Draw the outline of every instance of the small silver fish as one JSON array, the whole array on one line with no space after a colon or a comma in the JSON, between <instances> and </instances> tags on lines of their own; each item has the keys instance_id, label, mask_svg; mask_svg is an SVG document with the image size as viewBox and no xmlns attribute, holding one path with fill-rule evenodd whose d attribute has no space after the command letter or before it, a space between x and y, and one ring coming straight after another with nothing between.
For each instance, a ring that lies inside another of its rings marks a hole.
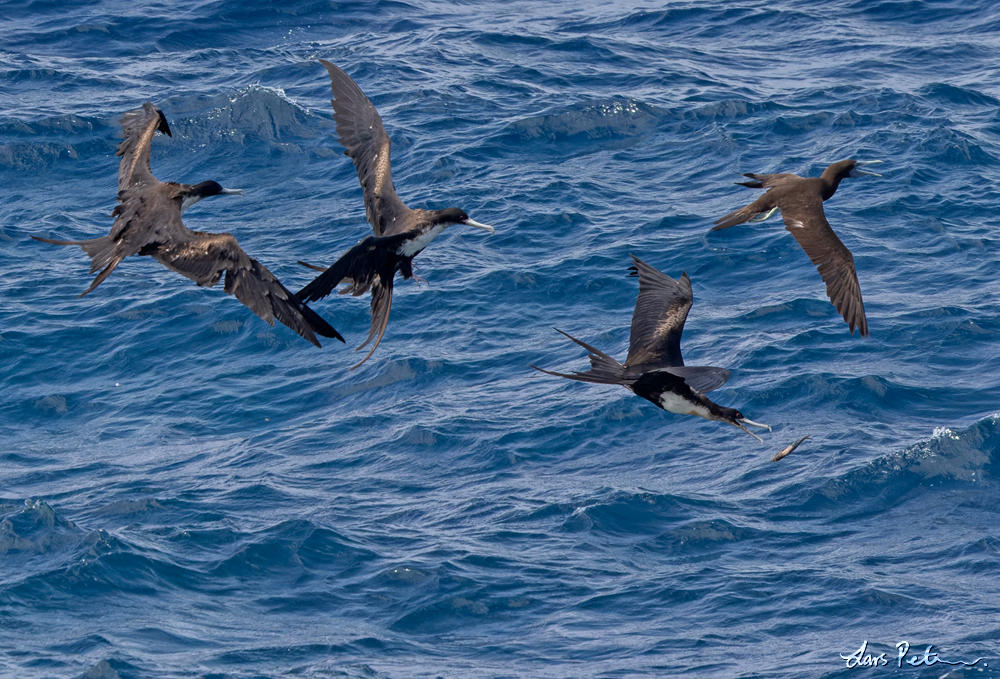
<instances>
[{"instance_id":1,"label":"small silver fish","mask_svg":"<svg viewBox=\"0 0 1000 679\"><path fill-rule=\"evenodd\" d=\"M804 441L812 437L807 435L799 439L792 444L786 447L776 454L771 460L773 463L780 460L788 455L798 448Z\"/></svg>"}]
</instances>

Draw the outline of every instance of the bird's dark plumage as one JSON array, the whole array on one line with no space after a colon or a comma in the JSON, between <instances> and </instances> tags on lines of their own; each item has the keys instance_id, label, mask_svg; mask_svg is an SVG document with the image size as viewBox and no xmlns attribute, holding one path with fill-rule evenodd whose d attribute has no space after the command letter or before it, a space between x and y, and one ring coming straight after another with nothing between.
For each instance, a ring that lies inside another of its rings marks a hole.
<instances>
[{"instance_id":1,"label":"bird's dark plumage","mask_svg":"<svg viewBox=\"0 0 1000 679\"><path fill-rule=\"evenodd\" d=\"M100 272L81 297L99 286L126 256L149 256L201 286L211 287L225 275L224 289L271 325L277 320L319 347L315 334L342 339L337 331L290 292L267 268L246 254L230 234L215 234L189 230L180 218L184 209L206 197L223 194L243 194L241 190L225 189L213 180L192 185L158 181L149 170L149 157L152 140L157 130L170 134L169 127L163 113L148 101L142 108L127 112L121 119L125 139L120 143L117 152L120 157L118 204L112 213L115 220L107 236L81 241L56 240L33 237L37 240L60 245L79 245L91 258L91 273Z\"/></svg>"},{"instance_id":2,"label":"bird's dark plumage","mask_svg":"<svg viewBox=\"0 0 1000 679\"><path fill-rule=\"evenodd\" d=\"M690 367L684 365L680 345L684 325L693 301L690 279L685 272L678 281L673 279L632 255L631 275L639 278L640 289L632 320L628 356L624 364L605 353L557 329L562 334L589 351L590 369L569 374L554 372L531 366L543 373L585 382L621 385L664 409L683 414L695 414L705 418L728 422L750 433L741 423L757 424L747 419L737 410L720 406L709 400L704 394L720 387L728 380L731 371L715 367Z\"/></svg>"},{"instance_id":3,"label":"bird's dark plumage","mask_svg":"<svg viewBox=\"0 0 1000 679\"><path fill-rule=\"evenodd\" d=\"M857 169L863 163L853 160L845 160L828 166L820 177L804 178L790 173L770 174L745 174L754 181L740 183L750 188L767 189L766 193L749 205L732 212L716 221L712 232L749 221L763 221L776 210L781 211L786 230L792 234L818 270L826 285L828 297L848 324L852 335L857 326L861 336L868 336L868 327L862 297L852 254L835 233L825 217L823 202L834 195L842 179L871 173Z\"/></svg>"},{"instance_id":4,"label":"bird's dark plumage","mask_svg":"<svg viewBox=\"0 0 1000 679\"><path fill-rule=\"evenodd\" d=\"M306 303L327 297L342 282L350 285L340 292L356 296L372 290L372 321L368 337L358 350L375 340L369 352L353 369L366 362L378 346L386 330L392 302L393 279L397 270L407 279L413 276L412 261L439 233L452 224L464 224L493 232L493 228L470 219L465 212L457 208L438 210L410 209L396 194L391 173L390 140L377 111L354 81L342 70L326 60L320 60L329 73L334 97L331 101L340 144L345 147L345 154L353 160L363 192L367 219L375 234L365 238L343 255L329 269L299 262L323 273L298 292L298 296Z\"/></svg>"}]
</instances>

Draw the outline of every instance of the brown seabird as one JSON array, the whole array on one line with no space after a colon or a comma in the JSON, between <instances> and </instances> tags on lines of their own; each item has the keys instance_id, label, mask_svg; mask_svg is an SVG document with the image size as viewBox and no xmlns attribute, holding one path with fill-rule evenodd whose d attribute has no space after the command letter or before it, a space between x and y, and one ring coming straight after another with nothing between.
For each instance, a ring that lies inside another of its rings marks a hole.
<instances>
[{"instance_id":1,"label":"brown seabird","mask_svg":"<svg viewBox=\"0 0 1000 679\"><path fill-rule=\"evenodd\" d=\"M795 238L817 268L826 285L829 298L848 324L852 335L856 326L861 336L867 337L869 333L859 284L852 254L832 229L825 216L822 203L834 195L842 179L866 175L881 176L875 173L861 170L860 166L882 162L843 160L827 167L819 178L803 178L791 173L769 174L744 174L755 181L738 183L744 187L769 189L754 202L717 220L711 232L749 221L754 222L767 220L775 211L780 210L786 228Z\"/></svg>"},{"instance_id":2,"label":"brown seabird","mask_svg":"<svg viewBox=\"0 0 1000 679\"><path fill-rule=\"evenodd\" d=\"M374 236L367 236L343 255L329 268L300 263L323 273L296 294L306 303L327 297L341 282L349 285L339 293L357 296L371 290L371 325L367 340L355 350L359 351L375 339L372 348L351 370L363 364L377 348L386 329L392 302L393 278L398 270L406 280L413 277L412 259L449 225L463 224L494 233L493 227L473 220L463 211L457 208L438 210L410 209L396 194L391 176L390 140L377 111L358 86L345 72L330 62L320 59L329 74L334 98L331 102L340 144L345 147L345 154L353 159L363 192L367 219L374 231Z\"/></svg>"},{"instance_id":3,"label":"brown seabird","mask_svg":"<svg viewBox=\"0 0 1000 679\"><path fill-rule=\"evenodd\" d=\"M35 240L60 245L79 245L91 258L90 273L100 272L81 297L99 286L126 256L149 256L202 286L211 287L225 274L224 291L233 295L258 316L273 326L276 319L319 347L316 334L343 340L337 331L290 292L268 269L245 253L232 235L191 231L182 223L181 215L188 208L204 198L220 194L243 195L242 189L226 189L213 180L193 185L159 181L152 175L149 165L150 147L157 130L171 136L167 120L160 109L147 101L141 108L128 111L121 119L124 137L116 152L121 158L118 180L118 204L111 214L116 218L109 235L82 241L54 240L32 236Z\"/></svg>"},{"instance_id":4,"label":"brown seabird","mask_svg":"<svg viewBox=\"0 0 1000 679\"><path fill-rule=\"evenodd\" d=\"M629 275L638 276L640 289L632 319L628 356L624 364L595 348L557 329L561 334L590 351L590 370L565 374L532 367L547 374L593 383L621 385L665 410L675 413L697 415L706 419L727 422L741 429L761 442L759 437L745 428L744 423L771 430L769 426L749 420L736 409L721 406L708 399L704 394L720 387L728 380L731 371L716 367L689 367L684 365L680 347L682 331L693 300L690 278L684 272L679 280L673 279L632 255L633 264Z\"/></svg>"}]
</instances>

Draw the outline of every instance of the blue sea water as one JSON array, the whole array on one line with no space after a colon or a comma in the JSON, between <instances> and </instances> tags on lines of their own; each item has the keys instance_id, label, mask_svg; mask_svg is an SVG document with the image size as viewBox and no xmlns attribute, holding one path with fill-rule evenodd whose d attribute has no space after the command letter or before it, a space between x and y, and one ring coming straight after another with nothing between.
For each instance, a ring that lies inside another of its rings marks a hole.
<instances>
[{"instance_id":1,"label":"blue sea water","mask_svg":"<svg viewBox=\"0 0 1000 679\"><path fill-rule=\"evenodd\" d=\"M1000 16L991 0L864 0L641 3L236 1L5 0L0 12L0 677L153 677L967 677L1000 675L1000 263ZM348 338L317 350L282 325L271 328L219 288L205 290L144 257L127 260L91 295L86 255L28 238L96 238L111 227L121 114L149 99L162 108L174 133L153 140L151 168L160 179L243 187L247 196L208 199L184 215L189 228L231 233L293 290L312 278L295 260L329 263L369 231L354 170L335 138L328 79L318 57L343 66L378 107L392 140L395 186L411 207L461 206L497 235L454 226L415 260L428 284L399 283L387 334L371 361L349 373L369 324L368 298L332 297L312 305ZM688 363L729 367L733 377L712 399L774 426L762 445L728 425L665 413L622 389L558 380L528 368L584 369L586 352L552 330L556 326L619 357L625 354L637 285L626 273L631 252L672 276L688 271L695 295L683 346ZM850 336L809 260L777 219L707 234L714 220L757 194L733 184L743 172L815 173L846 157L883 160L879 176L848 180L825 206L828 219L855 256L872 337ZM896 665L898 641L919 658L929 644L942 660L976 665ZM845 659L864 643L889 664L849 669ZM807 433L813 438L779 464L768 461L777 451Z\"/></svg>"}]
</instances>

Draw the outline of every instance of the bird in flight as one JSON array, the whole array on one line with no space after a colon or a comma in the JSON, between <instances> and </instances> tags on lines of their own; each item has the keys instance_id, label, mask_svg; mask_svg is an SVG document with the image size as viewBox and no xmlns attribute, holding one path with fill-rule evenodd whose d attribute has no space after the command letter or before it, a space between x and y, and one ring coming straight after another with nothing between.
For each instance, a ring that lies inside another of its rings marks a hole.
<instances>
[{"instance_id":1,"label":"bird in flight","mask_svg":"<svg viewBox=\"0 0 1000 679\"><path fill-rule=\"evenodd\" d=\"M753 181L739 183L747 187L768 190L751 204L730 213L716 221L712 232L746 222L764 221L780 210L786 228L794 237L816 267L826 285L829 299L848 324L852 336L856 327L863 338L869 335L863 301L852 254L835 233L825 217L823 202L832 197L843 179L866 175L881 176L860 168L880 161L858 161L848 159L829 165L819 177L805 178L790 173L770 174L744 174Z\"/></svg>"},{"instance_id":2,"label":"bird in flight","mask_svg":"<svg viewBox=\"0 0 1000 679\"><path fill-rule=\"evenodd\" d=\"M255 314L273 326L276 319L315 345L321 346L315 335L343 340L339 333L284 286L265 266L246 254L231 234L190 231L181 220L183 212L202 199L217 195L243 195L242 189L226 189L213 180L194 185L158 181L149 168L150 147L157 131L172 135L166 118L160 109L148 102L140 108L129 111L121 117L124 138L115 154L121 157L118 179L118 204L111 214L115 220L108 235L88 240L56 240L32 236L35 240L60 245L79 245L91 259L90 273L100 272L80 297L90 293L110 275L125 257L135 255L152 257L168 268L205 287L212 287L225 275L224 291L235 296Z\"/></svg>"},{"instance_id":3,"label":"bird in flight","mask_svg":"<svg viewBox=\"0 0 1000 679\"><path fill-rule=\"evenodd\" d=\"M377 111L355 82L342 70L326 60L320 60L329 73L334 97L331 101L340 145L345 146L345 154L353 160L363 192L367 219L375 233L357 243L328 268L299 261L305 266L323 272L296 294L305 303L325 298L341 283L349 284L339 293L360 296L371 289L371 326L367 338L358 351L375 340L368 354L350 370L359 367L375 352L386 330L392 303L393 279L398 270L405 279L414 278L412 260L446 228L455 224L465 224L494 234L494 227L473 220L460 208L437 210L410 209L396 194L391 173L390 140Z\"/></svg>"},{"instance_id":4,"label":"bird in flight","mask_svg":"<svg viewBox=\"0 0 1000 679\"><path fill-rule=\"evenodd\" d=\"M585 382L620 385L669 412L694 415L731 424L761 441L759 437L748 430L744 424L770 429L768 425L751 421L736 409L720 406L704 396L722 385L729 379L730 371L724 368L685 366L680 346L682 332L693 298L690 280L685 272L679 280L672 279L632 254L633 265L629 274L639 278L639 292L632 320L628 354L624 365L605 353L557 329L560 333L589 351L590 369L567 374L532 367L544 373Z\"/></svg>"}]
</instances>

